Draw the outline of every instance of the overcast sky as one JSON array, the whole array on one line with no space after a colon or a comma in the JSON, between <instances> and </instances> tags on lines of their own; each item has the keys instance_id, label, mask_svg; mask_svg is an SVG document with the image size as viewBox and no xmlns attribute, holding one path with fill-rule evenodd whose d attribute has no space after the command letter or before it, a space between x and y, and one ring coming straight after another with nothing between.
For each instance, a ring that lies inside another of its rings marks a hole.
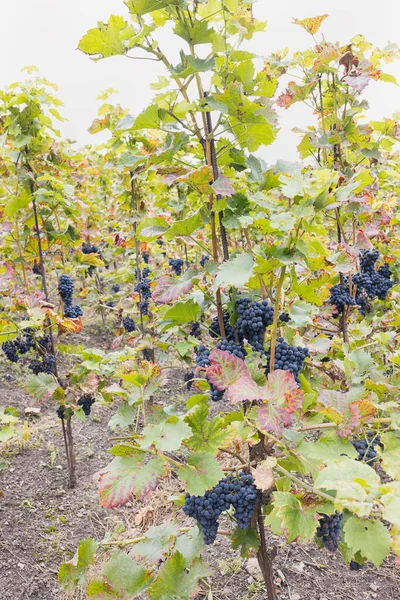
<instances>
[{"instance_id":1,"label":"overcast sky","mask_svg":"<svg viewBox=\"0 0 400 600\"><path fill-rule=\"evenodd\" d=\"M76 49L81 36L99 21L107 21L110 14L127 15L126 7L121 0L1 0L0 54L3 58L0 73L0 88L24 77L19 71L23 66L35 64L42 74L59 86L59 95L65 105L61 113L69 120L62 126L62 133L82 143L98 143L103 138L90 135L87 130L96 115L99 104L95 98L102 90L112 87L120 91L117 100L133 114L137 114L147 106L153 94L148 85L164 70L158 63L144 61L131 61L119 56L95 62ZM375 45L382 47L389 41L399 43L400 0L283 0L279 1L259 0L254 7L257 18L269 21L266 32L256 36L257 43L251 48L258 54L264 55L287 46L293 51L307 48L313 40L301 27L292 24L292 18L303 18L328 13L329 17L320 28L327 40L345 43L355 34L361 33ZM275 143L262 152L263 157L272 163L279 158L293 161L296 157L295 145L298 137L290 131L295 126L301 127L310 122L310 114L307 108L296 105L291 109L280 113L281 130ZM400 88L388 83L370 83L367 95L371 109L371 118L390 116L400 109ZM400 82L400 61L383 68L387 72L393 73ZM179 51L179 43L169 38L162 41L171 53Z\"/></svg>"}]
</instances>

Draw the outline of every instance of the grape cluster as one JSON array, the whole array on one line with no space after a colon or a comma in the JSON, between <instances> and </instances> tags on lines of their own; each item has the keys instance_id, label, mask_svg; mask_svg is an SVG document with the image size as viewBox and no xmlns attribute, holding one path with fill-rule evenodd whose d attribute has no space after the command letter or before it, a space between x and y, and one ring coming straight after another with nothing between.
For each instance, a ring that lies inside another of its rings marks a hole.
<instances>
[{"instance_id":1,"label":"grape cluster","mask_svg":"<svg viewBox=\"0 0 400 600\"><path fill-rule=\"evenodd\" d=\"M133 318L129 317L123 317L122 320L122 324L125 330L130 333L136 330L136 324Z\"/></svg>"},{"instance_id":2,"label":"grape cluster","mask_svg":"<svg viewBox=\"0 0 400 600\"><path fill-rule=\"evenodd\" d=\"M56 413L59 419L64 419L65 410L65 406L64 405L60 405L57 409Z\"/></svg>"},{"instance_id":3,"label":"grape cluster","mask_svg":"<svg viewBox=\"0 0 400 600\"><path fill-rule=\"evenodd\" d=\"M281 322L285 322L285 323L289 322L290 318L290 315L288 313L284 312L279 315L279 319Z\"/></svg>"},{"instance_id":4,"label":"grape cluster","mask_svg":"<svg viewBox=\"0 0 400 600\"><path fill-rule=\"evenodd\" d=\"M197 367L201 368L205 368L211 364L209 358L210 354L210 350L205 347L203 344L195 348L196 359L196 363ZM211 400L215 402L219 401L223 398L224 392L216 389L211 382L207 380L210 386L210 396Z\"/></svg>"},{"instance_id":5,"label":"grape cluster","mask_svg":"<svg viewBox=\"0 0 400 600\"><path fill-rule=\"evenodd\" d=\"M325 547L331 552L335 552L338 548L341 539L341 534L343 519L343 514L336 511L334 514L330 515L323 514L319 519L319 525L316 533L317 537L321 538Z\"/></svg>"},{"instance_id":6,"label":"grape cluster","mask_svg":"<svg viewBox=\"0 0 400 600\"><path fill-rule=\"evenodd\" d=\"M184 263L185 262L181 259L169 259L168 263L169 265L176 274L176 275L180 276L182 272L182 267Z\"/></svg>"},{"instance_id":7,"label":"grape cluster","mask_svg":"<svg viewBox=\"0 0 400 600\"><path fill-rule=\"evenodd\" d=\"M92 265L90 265L87 270L88 275L91 277L92 277L96 270L96 267Z\"/></svg>"},{"instance_id":8,"label":"grape cluster","mask_svg":"<svg viewBox=\"0 0 400 600\"><path fill-rule=\"evenodd\" d=\"M223 320L225 332L225 338L230 341L235 339L235 331L234 327L230 323L230 316L228 312L224 311L223 316ZM219 321L218 316L215 316L212 321L209 329L210 337L217 338L222 336Z\"/></svg>"},{"instance_id":9,"label":"grape cluster","mask_svg":"<svg viewBox=\"0 0 400 600\"><path fill-rule=\"evenodd\" d=\"M227 511L232 505L235 510L234 517L237 519L238 527L244 529L248 527L257 502L258 493L252 476L241 472L238 478L230 476L220 481L212 490L206 491L203 496L191 496L188 492L185 496L185 503L182 509L186 515L195 519L202 528L205 544L209 545L215 541L217 534L219 525L218 520L222 512Z\"/></svg>"},{"instance_id":10,"label":"grape cluster","mask_svg":"<svg viewBox=\"0 0 400 600\"><path fill-rule=\"evenodd\" d=\"M139 310L142 315L145 316L149 315L149 303L146 301L143 301L139 302Z\"/></svg>"},{"instance_id":11,"label":"grape cluster","mask_svg":"<svg viewBox=\"0 0 400 600\"><path fill-rule=\"evenodd\" d=\"M10 340L3 343L2 344L2 349L7 359L11 362L16 363L19 361L19 357L17 353L18 347L15 342L16 341L10 341Z\"/></svg>"},{"instance_id":12,"label":"grape cluster","mask_svg":"<svg viewBox=\"0 0 400 600\"><path fill-rule=\"evenodd\" d=\"M345 277L342 283L334 285L331 289L329 302L336 307L337 314L343 313L347 306L358 306L360 313L365 315L367 307L367 300L377 298L384 301L388 292L394 284L391 280L391 271L389 265L385 264L376 269L376 263L379 257L379 251L375 249L361 252L360 261L360 271L352 276L351 283L355 286L355 294L350 295L350 279Z\"/></svg>"},{"instance_id":13,"label":"grape cluster","mask_svg":"<svg viewBox=\"0 0 400 600\"><path fill-rule=\"evenodd\" d=\"M142 253L142 257L145 264L149 264L150 254L148 251L143 251Z\"/></svg>"},{"instance_id":14,"label":"grape cluster","mask_svg":"<svg viewBox=\"0 0 400 600\"><path fill-rule=\"evenodd\" d=\"M52 354L47 354L43 356L42 360L35 360L31 362L27 367L32 371L34 375L38 375L39 373L43 373L50 374L54 373L55 365L55 356Z\"/></svg>"},{"instance_id":15,"label":"grape cluster","mask_svg":"<svg viewBox=\"0 0 400 600\"><path fill-rule=\"evenodd\" d=\"M146 348L141 352L143 352L143 356L144 360L145 360L149 362L151 361L151 350L150 348Z\"/></svg>"},{"instance_id":16,"label":"grape cluster","mask_svg":"<svg viewBox=\"0 0 400 600\"><path fill-rule=\"evenodd\" d=\"M240 339L246 339L254 351L264 353L264 335L267 327L273 323L274 308L265 300L258 302L253 302L250 298L244 297L238 299L236 309L239 316L237 320L236 325Z\"/></svg>"},{"instance_id":17,"label":"grape cluster","mask_svg":"<svg viewBox=\"0 0 400 600\"><path fill-rule=\"evenodd\" d=\"M72 278L67 275L62 274L60 278L58 286L58 291L64 303L64 317L74 319L83 315L83 311L79 305L73 305L72 301L74 289L74 283Z\"/></svg>"},{"instance_id":18,"label":"grape cluster","mask_svg":"<svg viewBox=\"0 0 400 600\"><path fill-rule=\"evenodd\" d=\"M350 569L350 570L354 571L358 571L362 569L364 565L352 560L349 565Z\"/></svg>"},{"instance_id":19,"label":"grape cluster","mask_svg":"<svg viewBox=\"0 0 400 600\"><path fill-rule=\"evenodd\" d=\"M351 440L353 447L357 450L358 454L357 461L364 462L370 465L374 465L379 459L377 451L375 449L376 445L383 449L380 436L371 431L367 432L367 437L361 439L355 440Z\"/></svg>"},{"instance_id":20,"label":"grape cluster","mask_svg":"<svg viewBox=\"0 0 400 600\"><path fill-rule=\"evenodd\" d=\"M239 358L244 359L247 354L245 348L241 345L235 343L235 342L224 339L217 343L216 348L220 349L220 350L228 352Z\"/></svg>"},{"instance_id":21,"label":"grape cluster","mask_svg":"<svg viewBox=\"0 0 400 600\"><path fill-rule=\"evenodd\" d=\"M164 245L164 241L161 239L157 239L156 242L159 246L163 246Z\"/></svg>"},{"instance_id":22,"label":"grape cluster","mask_svg":"<svg viewBox=\"0 0 400 600\"><path fill-rule=\"evenodd\" d=\"M150 299L151 297L150 280L147 278L143 278L135 285L134 290L134 291L140 293L143 299L146 300Z\"/></svg>"},{"instance_id":23,"label":"grape cluster","mask_svg":"<svg viewBox=\"0 0 400 600\"><path fill-rule=\"evenodd\" d=\"M100 252L98 247L87 242L84 242L81 247L81 250L83 254L93 254L91 253L97 254Z\"/></svg>"},{"instance_id":24,"label":"grape cluster","mask_svg":"<svg viewBox=\"0 0 400 600\"><path fill-rule=\"evenodd\" d=\"M210 259L209 255L202 255L200 262L201 267L204 267L206 262Z\"/></svg>"},{"instance_id":25,"label":"grape cluster","mask_svg":"<svg viewBox=\"0 0 400 600\"><path fill-rule=\"evenodd\" d=\"M199 338L201 337L201 328L200 323L196 322L190 322L189 324L191 327L189 334L190 335L194 337Z\"/></svg>"},{"instance_id":26,"label":"grape cluster","mask_svg":"<svg viewBox=\"0 0 400 600\"><path fill-rule=\"evenodd\" d=\"M185 373L184 378L184 382L187 390L190 391L190 388L191 390L193 384L193 380L195 376L194 372L188 372L190 373Z\"/></svg>"},{"instance_id":27,"label":"grape cluster","mask_svg":"<svg viewBox=\"0 0 400 600\"><path fill-rule=\"evenodd\" d=\"M142 276L145 278L147 278L151 273L151 271L149 267L144 267L142 272Z\"/></svg>"},{"instance_id":28,"label":"grape cluster","mask_svg":"<svg viewBox=\"0 0 400 600\"><path fill-rule=\"evenodd\" d=\"M120 290L120 285L118 284L114 284L111 288L111 289L114 293L118 293Z\"/></svg>"},{"instance_id":29,"label":"grape cluster","mask_svg":"<svg viewBox=\"0 0 400 600\"><path fill-rule=\"evenodd\" d=\"M40 265L35 259L32 270L35 275L41 275Z\"/></svg>"},{"instance_id":30,"label":"grape cluster","mask_svg":"<svg viewBox=\"0 0 400 600\"><path fill-rule=\"evenodd\" d=\"M95 397L91 394L83 394L78 400L77 404L82 407L83 411L86 416L90 416L91 408L95 401Z\"/></svg>"},{"instance_id":31,"label":"grape cluster","mask_svg":"<svg viewBox=\"0 0 400 600\"><path fill-rule=\"evenodd\" d=\"M289 371L293 374L297 383L300 383L298 376L303 367L304 361L309 354L308 348L302 347L296 347L288 345L282 338L278 338L278 342L275 349L274 369ZM270 349L267 350L267 372L270 372Z\"/></svg>"}]
</instances>

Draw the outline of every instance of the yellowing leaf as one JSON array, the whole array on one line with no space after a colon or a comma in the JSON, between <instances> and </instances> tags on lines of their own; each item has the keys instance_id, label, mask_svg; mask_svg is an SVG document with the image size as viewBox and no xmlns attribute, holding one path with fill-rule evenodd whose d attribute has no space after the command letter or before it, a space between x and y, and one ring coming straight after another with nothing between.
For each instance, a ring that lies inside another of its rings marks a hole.
<instances>
[{"instance_id":1,"label":"yellowing leaf","mask_svg":"<svg viewBox=\"0 0 400 600\"><path fill-rule=\"evenodd\" d=\"M329 15L328 14L324 14L319 16L309 18L301 19L303 20L295 19L294 18L293 23L299 25L312 35L317 33L322 23Z\"/></svg>"}]
</instances>

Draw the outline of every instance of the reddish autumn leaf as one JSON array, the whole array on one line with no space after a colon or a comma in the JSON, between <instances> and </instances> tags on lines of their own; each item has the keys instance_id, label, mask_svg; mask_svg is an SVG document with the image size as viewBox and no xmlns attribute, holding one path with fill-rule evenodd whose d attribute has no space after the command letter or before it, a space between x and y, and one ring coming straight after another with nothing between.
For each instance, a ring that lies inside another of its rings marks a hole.
<instances>
[{"instance_id":1,"label":"reddish autumn leaf","mask_svg":"<svg viewBox=\"0 0 400 600\"><path fill-rule=\"evenodd\" d=\"M261 392L259 387L251 376L244 361L226 351L214 349L210 355L210 365L206 370L208 380L220 391L226 391L226 395L228 400L233 403L238 403L247 400L255 400L261 398Z\"/></svg>"},{"instance_id":2,"label":"reddish autumn leaf","mask_svg":"<svg viewBox=\"0 0 400 600\"><path fill-rule=\"evenodd\" d=\"M173 181L178 182L184 182L197 189L201 193L210 193L210 183L212 182L213 178L212 168L209 166L205 166L198 169L193 170L179 177L178 177Z\"/></svg>"},{"instance_id":3,"label":"reddish autumn leaf","mask_svg":"<svg viewBox=\"0 0 400 600\"><path fill-rule=\"evenodd\" d=\"M257 413L258 422L261 429L266 432L282 433L283 428L288 427L293 423L295 411L301 407L303 399L303 391L299 389L293 375L289 371L276 370L268 376L267 384L262 388L264 404L258 408Z\"/></svg>"},{"instance_id":4,"label":"reddish autumn leaf","mask_svg":"<svg viewBox=\"0 0 400 600\"><path fill-rule=\"evenodd\" d=\"M165 461L161 458L155 458L145 463L146 452L132 450L129 455L117 456L106 468L106 469L98 474L98 490L100 498L100 504L105 508L114 508L126 504L134 495L138 498L146 495L157 487L158 482L167 475L167 467Z\"/></svg>"},{"instance_id":5,"label":"reddish autumn leaf","mask_svg":"<svg viewBox=\"0 0 400 600\"><path fill-rule=\"evenodd\" d=\"M175 279L168 276L163 276L157 281L157 285L152 295L154 302L161 304L167 304L176 300L181 296L190 292L193 287L193 282L190 280Z\"/></svg>"},{"instance_id":6,"label":"reddish autumn leaf","mask_svg":"<svg viewBox=\"0 0 400 600\"><path fill-rule=\"evenodd\" d=\"M361 425L363 418L366 423L371 416L371 404L368 399L360 399L357 391L342 392L335 390L323 390L318 397L319 405L317 408L318 412L325 415L327 418L337 424L338 428L338 435L342 437L347 437L356 429Z\"/></svg>"}]
</instances>

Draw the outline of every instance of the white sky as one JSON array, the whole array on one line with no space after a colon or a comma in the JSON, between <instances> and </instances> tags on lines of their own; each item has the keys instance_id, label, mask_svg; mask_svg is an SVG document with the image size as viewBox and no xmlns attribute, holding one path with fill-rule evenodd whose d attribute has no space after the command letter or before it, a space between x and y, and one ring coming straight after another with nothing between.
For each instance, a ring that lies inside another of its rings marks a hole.
<instances>
[{"instance_id":1,"label":"white sky","mask_svg":"<svg viewBox=\"0 0 400 600\"><path fill-rule=\"evenodd\" d=\"M93 137L86 131L97 114L98 103L95 98L102 90L112 87L120 91L114 98L136 115L147 106L154 92L148 85L163 73L163 67L157 63L145 61L134 61L119 57L94 62L75 49L82 35L99 21L107 21L110 14L127 15L126 7L121 0L1 0L0 41L0 55L3 59L0 72L0 88L24 77L19 71L23 66L35 64L42 74L59 86L59 95L65 105L61 112L69 120L61 127L63 134L82 143L102 142L101 134ZM292 18L303 18L328 13L329 17L320 28L327 40L345 43L354 35L360 33L377 46L383 47L389 41L399 43L400 0L302 0L259 0L255 6L255 13L258 18L269 21L266 32L256 36L257 43L251 48L261 56L287 46L293 51L308 48L313 40L301 27L292 24ZM296 105L287 111L280 111L280 131L277 141L261 153L266 160L273 162L279 158L293 161L296 157L295 146L299 137L290 131L294 126L303 127L311 120L308 108ZM371 82L367 91L371 117L375 119L391 115L400 108L400 88L388 83ZM174 55L179 49L179 43L166 36L161 45ZM394 74L400 82L400 61L387 66L383 70Z\"/></svg>"}]
</instances>

